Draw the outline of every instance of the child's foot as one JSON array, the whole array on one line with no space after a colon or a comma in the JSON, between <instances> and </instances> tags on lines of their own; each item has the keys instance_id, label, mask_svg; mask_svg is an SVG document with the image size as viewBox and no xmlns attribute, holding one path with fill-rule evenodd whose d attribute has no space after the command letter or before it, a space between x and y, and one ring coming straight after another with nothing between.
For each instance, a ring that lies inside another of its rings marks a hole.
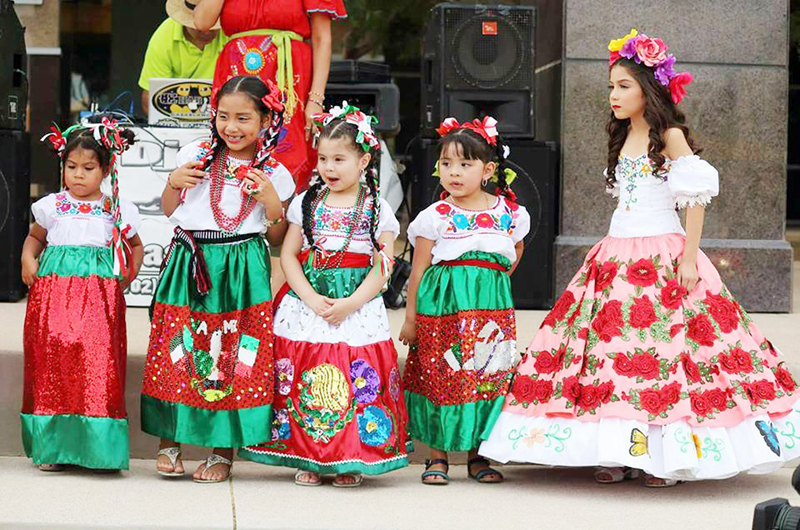
<instances>
[{"instance_id":1,"label":"child's foot","mask_svg":"<svg viewBox=\"0 0 800 530\"><path fill-rule=\"evenodd\" d=\"M607 484L618 483L627 480L637 479L639 477L640 473L638 469L627 467L600 467L595 471L594 476L596 482L600 484Z\"/></svg>"},{"instance_id":2,"label":"child's foot","mask_svg":"<svg viewBox=\"0 0 800 530\"><path fill-rule=\"evenodd\" d=\"M314 472L303 470L297 470L294 480L296 485L305 486L320 486L322 483L321 478L319 474Z\"/></svg>"},{"instance_id":3,"label":"child's foot","mask_svg":"<svg viewBox=\"0 0 800 530\"><path fill-rule=\"evenodd\" d=\"M430 460L426 460L425 465L426 467L421 476L422 483L428 485L447 485L450 480L448 475L449 465L448 461L444 459L432 459Z\"/></svg>"},{"instance_id":4,"label":"child's foot","mask_svg":"<svg viewBox=\"0 0 800 530\"><path fill-rule=\"evenodd\" d=\"M656 477L651 475L647 475L645 479L645 486L652 488L661 488L672 487L678 484L679 481L672 479L664 479Z\"/></svg>"},{"instance_id":5,"label":"child's foot","mask_svg":"<svg viewBox=\"0 0 800 530\"><path fill-rule=\"evenodd\" d=\"M504 479L503 475L498 471L489 467L489 462L486 458L480 457L476 457L468 460L468 476L480 483L501 483Z\"/></svg>"},{"instance_id":6,"label":"child's foot","mask_svg":"<svg viewBox=\"0 0 800 530\"><path fill-rule=\"evenodd\" d=\"M363 476L359 473L348 473L344 474L340 474L336 475L332 484L335 487L344 488L348 488L357 487L361 485L363 480Z\"/></svg>"},{"instance_id":7,"label":"child's foot","mask_svg":"<svg viewBox=\"0 0 800 530\"><path fill-rule=\"evenodd\" d=\"M38 467L40 471L47 472L61 472L65 470L65 465L61 464L39 464Z\"/></svg>"},{"instance_id":8,"label":"child's foot","mask_svg":"<svg viewBox=\"0 0 800 530\"><path fill-rule=\"evenodd\" d=\"M185 471L184 467L180 458L181 450L179 446L168 446L160 449L156 460L157 474L168 477L184 476Z\"/></svg>"},{"instance_id":9,"label":"child's foot","mask_svg":"<svg viewBox=\"0 0 800 530\"><path fill-rule=\"evenodd\" d=\"M198 483L219 483L227 480L231 474L232 461L216 453L212 453L197 469L193 475L193 480Z\"/></svg>"}]
</instances>

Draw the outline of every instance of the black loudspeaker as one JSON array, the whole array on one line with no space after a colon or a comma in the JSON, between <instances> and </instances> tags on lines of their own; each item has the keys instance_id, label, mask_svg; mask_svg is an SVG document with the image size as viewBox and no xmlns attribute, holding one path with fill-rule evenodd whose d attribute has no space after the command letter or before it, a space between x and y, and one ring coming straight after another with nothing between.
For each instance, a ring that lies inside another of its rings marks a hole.
<instances>
[{"instance_id":1,"label":"black loudspeaker","mask_svg":"<svg viewBox=\"0 0 800 530\"><path fill-rule=\"evenodd\" d=\"M506 138L533 139L535 135L534 118L534 36L536 20L536 8L527 6L497 6L450 4L440 4L433 8L432 15L423 43L421 121L424 134L433 138L435 128L447 117L454 117L460 121L470 120L478 116L491 115L499 121L499 132Z\"/></svg>"},{"instance_id":2,"label":"black loudspeaker","mask_svg":"<svg viewBox=\"0 0 800 530\"><path fill-rule=\"evenodd\" d=\"M541 142L506 140L510 150L509 165L518 175L511 187L517 196L519 204L525 206L531 217L530 231L524 239L525 249L521 260L512 278L512 292L516 309L548 309L552 306L554 289L554 243L557 230L558 210L558 150L555 142ZM411 189L412 213L414 217L422 210L439 199L443 190L436 177L431 176L439 156L437 139L422 139L414 146L413 155L414 174Z\"/></svg>"},{"instance_id":3,"label":"black loudspeaker","mask_svg":"<svg viewBox=\"0 0 800 530\"><path fill-rule=\"evenodd\" d=\"M0 129L24 130L26 122L27 103L28 99L27 64L27 57L24 36L25 30L22 26L13 7L13 2L6 0L0 0Z\"/></svg>"},{"instance_id":4,"label":"black loudspeaker","mask_svg":"<svg viewBox=\"0 0 800 530\"><path fill-rule=\"evenodd\" d=\"M26 288L21 279L21 258L22 246L27 234L29 225L30 179L29 171L30 163L30 139L28 134L22 131L0 130L0 248L5 249L4 256L0 261L0 301L6 302L20 300L25 294Z\"/></svg>"},{"instance_id":5,"label":"black loudspeaker","mask_svg":"<svg viewBox=\"0 0 800 530\"><path fill-rule=\"evenodd\" d=\"M399 131L399 90L397 86L391 83L349 83L345 84L329 83L326 87L326 106L329 110L332 106L339 106L344 101L359 108L366 114L378 117L378 123L374 126L374 130L379 133L390 133Z\"/></svg>"}]
</instances>

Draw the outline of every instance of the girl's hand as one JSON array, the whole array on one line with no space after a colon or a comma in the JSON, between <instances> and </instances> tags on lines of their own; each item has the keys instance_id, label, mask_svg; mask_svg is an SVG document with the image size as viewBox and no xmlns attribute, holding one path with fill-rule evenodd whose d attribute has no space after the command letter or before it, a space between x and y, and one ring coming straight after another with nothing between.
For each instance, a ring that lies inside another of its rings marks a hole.
<instances>
[{"instance_id":1,"label":"girl's hand","mask_svg":"<svg viewBox=\"0 0 800 530\"><path fill-rule=\"evenodd\" d=\"M126 277L122 279L119 282L120 287L123 292L129 287L132 281L132 278Z\"/></svg>"},{"instance_id":2,"label":"girl's hand","mask_svg":"<svg viewBox=\"0 0 800 530\"><path fill-rule=\"evenodd\" d=\"M342 322L352 313L357 309L354 305L350 297L338 299L333 299L325 297L325 299L330 305L330 307L320 315L320 316L330 324L336 326Z\"/></svg>"},{"instance_id":3,"label":"girl's hand","mask_svg":"<svg viewBox=\"0 0 800 530\"><path fill-rule=\"evenodd\" d=\"M324 313L330 308L330 304L329 299L316 293L308 299L302 301L311 308L314 313L324 318Z\"/></svg>"},{"instance_id":4,"label":"girl's hand","mask_svg":"<svg viewBox=\"0 0 800 530\"><path fill-rule=\"evenodd\" d=\"M247 193L260 202L265 205L271 202L280 203L280 200L272 183L264 172L261 170L253 168L248 172L243 180L243 191Z\"/></svg>"},{"instance_id":5,"label":"girl's hand","mask_svg":"<svg viewBox=\"0 0 800 530\"><path fill-rule=\"evenodd\" d=\"M37 275L39 265L37 260L34 258L26 258L22 260L22 281L26 286L31 287Z\"/></svg>"},{"instance_id":6,"label":"girl's hand","mask_svg":"<svg viewBox=\"0 0 800 530\"><path fill-rule=\"evenodd\" d=\"M175 188L193 188L203 180L207 175L207 173L197 168L202 166L201 162L197 160L193 160L186 163L173 171L169 176L167 182L170 187Z\"/></svg>"},{"instance_id":7,"label":"girl's hand","mask_svg":"<svg viewBox=\"0 0 800 530\"><path fill-rule=\"evenodd\" d=\"M677 279L681 286L687 289L688 294L692 292L696 286L699 280L699 275L697 269L696 262L688 259L681 257L677 272Z\"/></svg>"},{"instance_id":8,"label":"girl's hand","mask_svg":"<svg viewBox=\"0 0 800 530\"><path fill-rule=\"evenodd\" d=\"M400 342L407 346L409 346L416 342L416 327L414 321L405 320L403 324L400 332L399 337Z\"/></svg>"},{"instance_id":9,"label":"girl's hand","mask_svg":"<svg viewBox=\"0 0 800 530\"><path fill-rule=\"evenodd\" d=\"M310 140L311 136L319 133L319 129L313 122L313 115L324 112L324 109L319 104L309 100L305 106L305 119L306 123L305 130L305 139L307 143Z\"/></svg>"}]
</instances>

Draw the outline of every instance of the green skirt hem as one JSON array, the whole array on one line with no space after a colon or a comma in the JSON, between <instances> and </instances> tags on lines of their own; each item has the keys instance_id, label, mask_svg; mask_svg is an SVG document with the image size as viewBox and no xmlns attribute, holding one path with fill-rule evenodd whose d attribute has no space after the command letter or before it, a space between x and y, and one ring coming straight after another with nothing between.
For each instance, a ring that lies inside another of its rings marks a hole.
<instances>
[{"instance_id":1,"label":"green skirt hem","mask_svg":"<svg viewBox=\"0 0 800 530\"><path fill-rule=\"evenodd\" d=\"M145 433L177 442L208 447L231 448L268 443L271 439L272 405L236 410L217 410L201 409L178 403L169 402L146 395L141 395L141 428Z\"/></svg>"},{"instance_id":2,"label":"green skirt hem","mask_svg":"<svg viewBox=\"0 0 800 530\"><path fill-rule=\"evenodd\" d=\"M413 439L418 440L431 448L443 451L467 451L477 448L481 442L487 440L502 408L506 396L500 396L494 399L456 405L438 406L422 395L406 391L405 396L409 419L408 429Z\"/></svg>"},{"instance_id":3,"label":"green skirt hem","mask_svg":"<svg viewBox=\"0 0 800 530\"><path fill-rule=\"evenodd\" d=\"M49 464L67 464L93 469L112 469L127 470L129 466L129 448L128 423L126 419L72 415L39 415L20 413L23 446L26 454L36 465Z\"/></svg>"},{"instance_id":4,"label":"green skirt hem","mask_svg":"<svg viewBox=\"0 0 800 530\"><path fill-rule=\"evenodd\" d=\"M259 463L269 465L296 468L325 475L332 474L357 473L368 475L378 475L390 472L408 466L408 456L403 456L398 458L372 463L360 461L353 461L328 464L312 461L306 458L292 455L274 453L268 454L252 452L241 448L237 453L240 458Z\"/></svg>"}]
</instances>

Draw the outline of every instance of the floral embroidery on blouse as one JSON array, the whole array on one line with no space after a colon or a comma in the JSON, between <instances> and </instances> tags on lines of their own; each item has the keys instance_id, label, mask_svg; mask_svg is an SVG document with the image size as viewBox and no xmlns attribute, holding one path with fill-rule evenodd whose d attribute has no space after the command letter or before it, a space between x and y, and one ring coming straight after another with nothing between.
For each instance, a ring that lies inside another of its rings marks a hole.
<instances>
[{"instance_id":1,"label":"floral embroidery on blouse","mask_svg":"<svg viewBox=\"0 0 800 530\"><path fill-rule=\"evenodd\" d=\"M102 201L74 202L69 198L66 192L56 194L56 201L55 205L57 217L70 216L97 216L110 215L111 209L111 203L110 198L104 197Z\"/></svg>"},{"instance_id":2,"label":"floral embroidery on blouse","mask_svg":"<svg viewBox=\"0 0 800 530\"><path fill-rule=\"evenodd\" d=\"M320 202L315 211L313 217L313 229L315 236L327 235L337 237L347 237L349 230L349 225L352 214L352 208L348 207L342 208L330 207ZM369 240L370 236L373 202L369 199L364 207L363 214L359 220L353 239L356 240Z\"/></svg>"},{"instance_id":3,"label":"floral embroidery on blouse","mask_svg":"<svg viewBox=\"0 0 800 530\"><path fill-rule=\"evenodd\" d=\"M516 221L519 215L518 211L519 207L516 203L501 199L501 204L491 210L475 212L457 209L445 202L438 204L435 209L439 213L440 217L448 223L446 234L455 234L468 231L485 231L506 232L510 236L516 227ZM501 205L502 213L498 213Z\"/></svg>"},{"instance_id":4,"label":"floral embroidery on blouse","mask_svg":"<svg viewBox=\"0 0 800 530\"><path fill-rule=\"evenodd\" d=\"M646 153L634 158L620 154L615 172L621 187L623 187L627 193L624 201L626 209L630 210L630 206L638 202L638 200L635 196L635 191L642 180L652 176L662 182L666 182L671 163L670 159L666 159L660 174L656 174L649 158Z\"/></svg>"}]
</instances>

